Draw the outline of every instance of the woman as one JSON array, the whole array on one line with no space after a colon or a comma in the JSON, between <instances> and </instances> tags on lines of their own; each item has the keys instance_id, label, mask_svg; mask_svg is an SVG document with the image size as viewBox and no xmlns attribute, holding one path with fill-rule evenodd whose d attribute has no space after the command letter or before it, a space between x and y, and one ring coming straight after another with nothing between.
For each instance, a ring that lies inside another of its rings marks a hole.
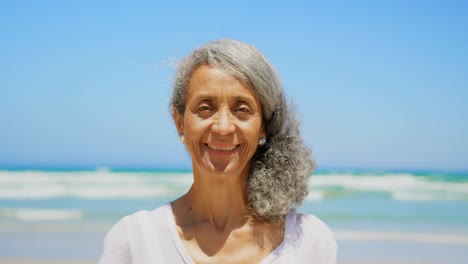
<instances>
[{"instance_id":1,"label":"woman","mask_svg":"<svg viewBox=\"0 0 468 264\"><path fill-rule=\"evenodd\" d=\"M194 181L189 191L180 198L153 211L142 211L122 219L107 234L100 263L264 263L336 263L336 242L327 226L316 217L297 213L293 208L301 203L308 193L307 181L314 165L310 157L310 152L301 138L296 117L287 104L282 86L274 69L264 56L253 46L234 40L220 40L205 44L181 61L177 70L171 105L173 118L181 141L191 155Z\"/></svg>"}]
</instances>

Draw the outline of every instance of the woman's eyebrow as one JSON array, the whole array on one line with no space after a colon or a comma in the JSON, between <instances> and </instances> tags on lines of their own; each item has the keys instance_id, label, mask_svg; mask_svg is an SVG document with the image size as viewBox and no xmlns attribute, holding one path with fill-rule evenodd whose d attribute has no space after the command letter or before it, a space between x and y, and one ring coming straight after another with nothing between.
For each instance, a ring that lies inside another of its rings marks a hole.
<instances>
[{"instance_id":1,"label":"woman's eyebrow","mask_svg":"<svg viewBox=\"0 0 468 264\"><path fill-rule=\"evenodd\" d=\"M194 97L193 100L197 101L210 100L216 99L216 97L209 93L205 93L207 94L199 94ZM234 101L242 101L247 103L250 104L254 103L255 101L252 97L248 96L239 95L235 95L234 97Z\"/></svg>"},{"instance_id":2,"label":"woman's eyebrow","mask_svg":"<svg viewBox=\"0 0 468 264\"><path fill-rule=\"evenodd\" d=\"M211 94L208 93L204 94L199 94L194 97L193 100L198 101L206 100L210 99L214 99L214 96Z\"/></svg>"},{"instance_id":3,"label":"woman's eyebrow","mask_svg":"<svg viewBox=\"0 0 468 264\"><path fill-rule=\"evenodd\" d=\"M249 104L253 104L255 102L253 98L248 96L237 95L234 97L235 101L241 101L245 102Z\"/></svg>"}]
</instances>

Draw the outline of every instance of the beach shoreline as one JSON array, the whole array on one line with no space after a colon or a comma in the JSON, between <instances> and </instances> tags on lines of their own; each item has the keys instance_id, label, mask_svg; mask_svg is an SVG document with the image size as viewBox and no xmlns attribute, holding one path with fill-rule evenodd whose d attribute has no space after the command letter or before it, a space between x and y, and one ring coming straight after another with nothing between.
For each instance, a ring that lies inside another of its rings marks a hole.
<instances>
[{"instance_id":1,"label":"beach shoreline","mask_svg":"<svg viewBox=\"0 0 468 264\"><path fill-rule=\"evenodd\" d=\"M427 264L446 263L460 264L466 262L466 244L464 240L441 241L438 243L434 240L423 241L424 236L404 236L399 239L387 232L383 233L361 232L348 232L338 231L336 234L338 246L338 264L369 264L373 263L392 264L416 264L423 263ZM3 233L0 242L3 253L0 259L0 264L83 264L98 263L101 252L103 233L95 233L81 234L76 232L70 233Z\"/></svg>"},{"instance_id":2,"label":"beach shoreline","mask_svg":"<svg viewBox=\"0 0 468 264\"><path fill-rule=\"evenodd\" d=\"M65 259L61 260L39 259L28 259L6 258L0 258L0 264L94 264L98 263L98 260L69 260ZM382 260L357 261L351 260L350 261L344 260L339 261L340 264L373 264L377 263L384 264L421 264L425 262L419 262L407 261L409 262L401 261L387 261L382 259Z\"/></svg>"},{"instance_id":3,"label":"beach shoreline","mask_svg":"<svg viewBox=\"0 0 468 264\"><path fill-rule=\"evenodd\" d=\"M9 258L0 258L0 264L94 264L98 263L98 260L76 260L64 259L60 260L46 259L35 259Z\"/></svg>"},{"instance_id":4,"label":"beach shoreline","mask_svg":"<svg viewBox=\"0 0 468 264\"><path fill-rule=\"evenodd\" d=\"M407 232L333 229L338 245L338 264L360 264L381 263L385 264L404 263L423 263L428 264L445 263L462 264L466 259L467 255L465 250L468 243L468 234ZM43 229L39 228L34 231L20 231L0 232L0 264L84 264L97 263L102 251L102 242L106 233L87 230L87 226L80 231L86 230L89 232L81 232L76 229L64 233L63 228L51 229L47 228Z\"/></svg>"}]
</instances>

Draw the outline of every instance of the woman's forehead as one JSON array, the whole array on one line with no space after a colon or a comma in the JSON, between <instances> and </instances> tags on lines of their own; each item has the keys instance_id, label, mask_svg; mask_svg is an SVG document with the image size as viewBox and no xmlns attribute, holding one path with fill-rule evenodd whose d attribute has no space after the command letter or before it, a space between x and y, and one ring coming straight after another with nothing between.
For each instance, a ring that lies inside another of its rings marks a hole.
<instances>
[{"instance_id":1,"label":"woman's forehead","mask_svg":"<svg viewBox=\"0 0 468 264\"><path fill-rule=\"evenodd\" d=\"M212 98L227 94L237 100L253 100L258 101L258 99L252 90L241 82L238 79L222 70L208 65L204 65L197 68L193 73L188 84L188 92L187 90L188 97L199 97Z\"/></svg>"}]
</instances>

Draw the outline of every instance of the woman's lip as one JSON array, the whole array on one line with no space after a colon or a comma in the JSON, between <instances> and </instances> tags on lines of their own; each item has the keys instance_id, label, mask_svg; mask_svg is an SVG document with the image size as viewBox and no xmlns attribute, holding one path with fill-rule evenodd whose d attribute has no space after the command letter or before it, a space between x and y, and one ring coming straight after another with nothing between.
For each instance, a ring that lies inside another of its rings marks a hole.
<instances>
[{"instance_id":1,"label":"woman's lip","mask_svg":"<svg viewBox=\"0 0 468 264\"><path fill-rule=\"evenodd\" d=\"M205 144L209 149L217 151L231 151L235 150L238 146L240 146L239 144L233 145L217 145L205 143Z\"/></svg>"}]
</instances>

